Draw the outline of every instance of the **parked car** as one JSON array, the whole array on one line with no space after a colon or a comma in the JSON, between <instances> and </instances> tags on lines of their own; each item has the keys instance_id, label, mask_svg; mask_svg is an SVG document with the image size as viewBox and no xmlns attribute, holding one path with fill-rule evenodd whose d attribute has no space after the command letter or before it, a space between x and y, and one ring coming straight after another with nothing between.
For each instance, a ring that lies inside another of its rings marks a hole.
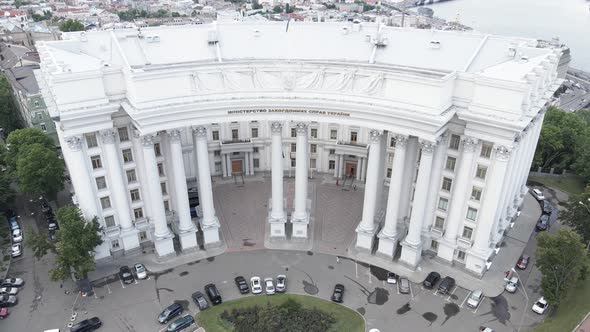
<instances>
[{"instance_id":1,"label":"parked car","mask_svg":"<svg viewBox=\"0 0 590 332\"><path fill-rule=\"evenodd\" d=\"M179 304L178 303L174 303L169 306L162 311L158 317L158 322L162 324L164 324L171 320L173 318L179 315L183 312L184 308Z\"/></svg>"},{"instance_id":2,"label":"parked car","mask_svg":"<svg viewBox=\"0 0 590 332\"><path fill-rule=\"evenodd\" d=\"M553 207L551 203L547 200L543 200L542 203L542 207L544 215L545 214L551 214L553 211Z\"/></svg>"},{"instance_id":3,"label":"parked car","mask_svg":"<svg viewBox=\"0 0 590 332\"><path fill-rule=\"evenodd\" d=\"M261 279L258 277L253 277L250 279L252 292L254 294L258 294L262 293Z\"/></svg>"},{"instance_id":4,"label":"parked car","mask_svg":"<svg viewBox=\"0 0 590 332\"><path fill-rule=\"evenodd\" d=\"M494 330L488 327L482 327L484 326L480 327L479 332L495 332Z\"/></svg>"},{"instance_id":5,"label":"parked car","mask_svg":"<svg viewBox=\"0 0 590 332\"><path fill-rule=\"evenodd\" d=\"M0 294L16 295L18 293L19 289L15 287L3 287L1 288L0 289Z\"/></svg>"},{"instance_id":6,"label":"parked car","mask_svg":"<svg viewBox=\"0 0 590 332\"><path fill-rule=\"evenodd\" d=\"M59 227L57 221L52 217L47 219L48 229L50 231L54 231L58 229Z\"/></svg>"},{"instance_id":7,"label":"parked car","mask_svg":"<svg viewBox=\"0 0 590 332\"><path fill-rule=\"evenodd\" d=\"M217 288L214 284L209 284L205 286L205 291L210 300L213 305L216 305L222 303L222 299L220 294Z\"/></svg>"},{"instance_id":8,"label":"parked car","mask_svg":"<svg viewBox=\"0 0 590 332\"><path fill-rule=\"evenodd\" d=\"M539 201L541 201L545 199L544 195L542 191L538 189L533 189L531 192L532 195Z\"/></svg>"},{"instance_id":9,"label":"parked car","mask_svg":"<svg viewBox=\"0 0 590 332\"><path fill-rule=\"evenodd\" d=\"M266 278L264 279L265 285L265 290L266 294L270 295L275 294L275 289L274 285L273 280L272 278Z\"/></svg>"},{"instance_id":10,"label":"parked car","mask_svg":"<svg viewBox=\"0 0 590 332\"><path fill-rule=\"evenodd\" d=\"M199 310L203 311L209 307L209 305L204 295L199 291L197 291L192 294L192 298L195 303L199 308Z\"/></svg>"},{"instance_id":11,"label":"parked car","mask_svg":"<svg viewBox=\"0 0 590 332\"><path fill-rule=\"evenodd\" d=\"M541 297L540 299L535 302L532 308L533 311L538 314L544 314L548 307L548 304L544 297Z\"/></svg>"},{"instance_id":12,"label":"parked car","mask_svg":"<svg viewBox=\"0 0 590 332\"><path fill-rule=\"evenodd\" d=\"M403 294L407 294L410 293L410 284L409 280L405 277L401 277L399 280L398 289L399 287L399 292Z\"/></svg>"},{"instance_id":13,"label":"parked car","mask_svg":"<svg viewBox=\"0 0 590 332\"><path fill-rule=\"evenodd\" d=\"M0 296L0 307L8 307L16 305L18 302L18 301L17 297L13 295L3 294L1 295Z\"/></svg>"},{"instance_id":14,"label":"parked car","mask_svg":"<svg viewBox=\"0 0 590 332\"><path fill-rule=\"evenodd\" d=\"M194 319L191 315L187 315L177 319L174 321L169 325L168 326L166 330L168 332L176 332L181 331L193 324L194 324Z\"/></svg>"},{"instance_id":15,"label":"parked car","mask_svg":"<svg viewBox=\"0 0 590 332\"><path fill-rule=\"evenodd\" d=\"M520 269L524 269L523 270L527 268L530 258L528 255L522 255L517 262L516 266Z\"/></svg>"},{"instance_id":16,"label":"parked car","mask_svg":"<svg viewBox=\"0 0 590 332\"><path fill-rule=\"evenodd\" d=\"M43 213L47 213L47 212L52 210L51 206L49 204L46 199L42 198L41 201L41 209Z\"/></svg>"},{"instance_id":17,"label":"parked car","mask_svg":"<svg viewBox=\"0 0 590 332\"><path fill-rule=\"evenodd\" d=\"M17 229L12 232L12 242L14 243L18 243L22 242L23 238L23 235L21 230L19 229Z\"/></svg>"},{"instance_id":18,"label":"parked car","mask_svg":"<svg viewBox=\"0 0 590 332\"><path fill-rule=\"evenodd\" d=\"M17 229L20 229L20 226L17 220L17 217L15 216L9 219L9 226L11 231L13 231Z\"/></svg>"},{"instance_id":19,"label":"parked car","mask_svg":"<svg viewBox=\"0 0 590 332\"><path fill-rule=\"evenodd\" d=\"M0 320L2 320L6 318L7 316L8 318L9 312L8 308L0 308Z\"/></svg>"},{"instance_id":20,"label":"parked car","mask_svg":"<svg viewBox=\"0 0 590 332\"><path fill-rule=\"evenodd\" d=\"M505 287L505 290L511 293L515 293L518 287L519 283L519 279L515 276L514 276L510 278Z\"/></svg>"},{"instance_id":21,"label":"parked car","mask_svg":"<svg viewBox=\"0 0 590 332\"><path fill-rule=\"evenodd\" d=\"M101 327L102 323L100 319L97 317L91 317L93 318L83 320L78 323L73 325L70 329L71 332L82 332L93 331Z\"/></svg>"},{"instance_id":22,"label":"parked car","mask_svg":"<svg viewBox=\"0 0 590 332\"><path fill-rule=\"evenodd\" d=\"M0 285L0 287L22 287L24 284L24 280L21 278L5 278Z\"/></svg>"},{"instance_id":23,"label":"parked car","mask_svg":"<svg viewBox=\"0 0 590 332\"><path fill-rule=\"evenodd\" d=\"M22 246L20 243L16 243L12 245L12 256L13 258L18 257L22 255Z\"/></svg>"},{"instance_id":24,"label":"parked car","mask_svg":"<svg viewBox=\"0 0 590 332\"><path fill-rule=\"evenodd\" d=\"M136 263L135 265L134 263L134 270L137 277L137 279L138 279L142 280L147 278L147 271L144 265L140 263Z\"/></svg>"},{"instance_id":25,"label":"parked car","mask_svg":"<svg viewBox=\"0 0 590 332\"><path fill-rule=\"evenodd\" d=\"M483 294L481 290L473 290L467 301L467 305L472 308L477 308L482 300L483 298Z\"/></svg>"},{"instance_id":26,"label":"parked car","mask_svg":"<svg viewBox=\"0 0 590 332\"><path fill-rule=\"evenodd\" d=\"M287 292L286 291L286 283L287 278L286 275L278 275L276 280L276 292L281 293Z\"/></svg>"},{"instance_id":27,"label":"parked car","mask_svg":"<svg viewBox=\"0 0 590 332\"><path fill-rule=\"evenodd\" d=\"M331 300L338 303L342 303L343 302L343 298L344 290L345 290L344 285L340 284L336 284L334 288Z\"/></svg>"},{"instance_id":28,"label":"parked car","mask_svg":"<svg viewBox=\"0 0 590 332\"><path fill-rule=\"evenodd\" d=\"M455 281L452 277L448 276L446 276L439 285L438 290L439 293L443 294L447 294L452 290L455 285Z\"/></svg>"},{"instance_id":29,"label":"parked car","mask_svg":"<svg viewBox=\"0 0 590 332\"><path fill-rule=\"evenodd\" d=\"M428 289L430 289L434 288L436 284L440 279L440 274L436 272L433 271L432 273L431 271L423 282L423 286Z\"/></svg>"},{"instance_id":30,"label":"parked car","mask_svg":"<svg viewBox=\"0 0 590 332\"><path fill-rule=\"evenodd\" d=\"M135 280L130 268L127 266L121 266L120 269L119 273L119 277L122 281L123 283L128 284L133 283Z\"/></svg>"},{"instance_id":31,"label":"parked car","mask_svg":"<svg viewBox=\"0 0 590 332\"><path fill-rule=\"evenodd\" d=\"M248 284L243 276L237 276L235 279L235 283L241 294L245 294L249 293L249 288Z\"/></svg>"},{"instance_id":32,"label":"parked car","mask_svg":"<svg viewBox=\"0 0 590 332\"><path fill-rule=\"evenodd\" d=\"M396 284L399 277L398 276L398 275L392 272L387 272L387 283L392 284Z\"/></svg>"},{"instance_id":33,"label":"parked car","mask_svg":"<svg viewBox=\"0 0 590 332\"><path fill-rule=\"evenodd\" d=\"M549 225L549 215L545 214L542 214L538 221L537 220L536 229L540 231L544 231L548 229Z\"/></svg>"}]
</instances>

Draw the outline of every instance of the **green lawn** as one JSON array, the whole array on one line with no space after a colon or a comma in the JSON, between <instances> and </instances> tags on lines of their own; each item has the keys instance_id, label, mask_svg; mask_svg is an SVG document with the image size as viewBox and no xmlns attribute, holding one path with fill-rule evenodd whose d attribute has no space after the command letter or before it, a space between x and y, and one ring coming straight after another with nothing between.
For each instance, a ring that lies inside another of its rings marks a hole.
<instances>
[{"instance_id":1,"label":"green lawn","mask_svg":"<svg viewBox=\"0 0 590 332\"><path fill-rule=\"evenodd\" d=\"M277 294L272 296L262 295L250 296L222 303L221 305L214 306L204 311L197 314L196 319L200 325L208 332L228 332L232 331L232 327L228 322L222 321L219 317L224 310L229 310L236 308L250 307L255 305L264 306L268 303L275 305L280 305L290 298L297 301L307 308L315 307L320 310L327 313L332 313L336 322L328 332L361 332L365 331L365 326L363 317L355 311L344 306L310 296L289 294Z\"/></svg>"},{"instance_id":2,"label":"green lawn","mask_svg":"<svg viewBox=\"0 0 590 332\"><path fill-rule=\"evenodd\" d=\"M552 177L546 177L530 176L529 180L541 183L548 186L551 186L564 191L570 194L578 194L584 191L585 187L584 179L575 175L566 175L568 176Z\"/></svg>"},{"instance_id":3,"label":"green lawn","mask_svg":"<svg viewBox=\"0 0 590 332\"><path fill-rule=\"evenodd\" d=\"M590 310L590 301L588 300L590 297L590 277L585 280L580 280L576 286L572 288L566 296L561 302L562 303L555 313L545 319L543 323L534 328L532 332L548 332L561 331L568 332L573 330Z\"/></svg>"}]
</instances>

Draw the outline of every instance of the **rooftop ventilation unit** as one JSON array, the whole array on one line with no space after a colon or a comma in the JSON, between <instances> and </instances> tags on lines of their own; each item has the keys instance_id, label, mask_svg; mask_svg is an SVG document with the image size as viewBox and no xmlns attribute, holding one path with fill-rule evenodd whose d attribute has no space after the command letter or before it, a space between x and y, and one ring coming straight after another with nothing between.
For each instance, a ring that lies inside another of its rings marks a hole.
<instances>
[{"instance_id":1,"label":"rooftop ventilation unit","mask_svg":"<svg viewBox=\"0 0 590 332\"><path fill-rule=\"evenodd\" d=\"M529 57L525 55L522 55L520 58L520 62L523 63L527 63L529 61Z\"/></svg>"},{"instance_id":2,"label":"rooftop ventilation unit","mask_svg":"<svg viewBox=\"0 0 590 332\"><path fill-rule=\"evenodd\" d=\"M151 43L158 43L160 42L160 38L159 35L149 35L145 37L146 41L146 42Z\"/></svg>"},{"instance_id":3,"label":"rooftop ventilation unit","mask_svg":"<svg viewBox=\"0 0 590 332\"><path fill-rule=\"evenodd\" d=\"M355 32L359 32L361 30L361 26L360 21L356 20L354 20L352 26L352 31Z\"/></svg>"},{"instance_id":4,"label":"rooftop ventilation unit","mask_svg":"<svg viewBox=\"0 0 590 332\"><path fill-rule=\"evenodd\" d=\"M85 42L89 41L88 40L86 33L86 31L85 33L84 31L80 33L80 41Z\"/></svg>"},{"instance_id":5,"label":"rooftop ventilation unit","mask_svg":"<svg viewBox=\"0 0 590 332\"><path fill-rule=\"evenodd\" d=\"M215 30L209 30L208 33L208 43L211 44L217 44L218 42L218 38L217 31Z\"/></svg>"},{"instance_id":6,"label":"rooftop ventilation unit","mask_svg":"<svg viewBox=\"0 0 590 332\"><path fill-rule=\"evenodd\" d=\"M255 29L254 32L254 36L257 37L261 36L261 31L257 29Z\"/></svg>"},{"instance_id":7,"label":"rooftop ventilation unit","mask_svg":"<svg viewBox=\"0 0 590 332\"><path fill-rule=\"evenodd\" d=\"M388 38L382 35L382 34L380 31L375 34L375 35L371 37L371 43L377 47L384 47L388 45Z\"/></svg>"},{"instance_id":8,"label":"rooftop ventilation unit","mask_svg":"<svg viewBox=\"0 0 590 332\"><path fill-rule=\"evenodd\" d=\"M441 48L441 44L440 41L436 40L431 40L429 43L429 48L432 49L439 49Z\"/></svg>"},{"instance_id":9,"label":"rooftop ventilation unit","mask_svg":"<svg viewBox=\"0 0 590 332\"><path fill-rule=\"evenodd\" d=\"M515 47L514 46L510 46L507 51L507 55L510 57L514 58L515 57L517 52Z\"/></svg>"}]
</instances>

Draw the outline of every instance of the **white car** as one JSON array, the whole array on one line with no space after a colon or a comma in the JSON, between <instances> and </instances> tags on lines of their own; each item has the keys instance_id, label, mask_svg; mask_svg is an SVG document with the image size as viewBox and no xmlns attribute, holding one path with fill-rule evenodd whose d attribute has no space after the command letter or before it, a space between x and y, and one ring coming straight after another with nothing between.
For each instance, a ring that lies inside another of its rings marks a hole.
<instances>
[{"instance_id":1,"label":"white car","mask_svg":"<svg viewBox=\"0 0 590 332\"><path fill-rule=\"evenodd\" d=\"M519 282L518 278L515 276L513 276L507 283L505 287L505 290L511 293L515 293L517 289Z\"/></svg>"},{"instance_id":2,"label":"white car","mask_svg":"<svg viewBox=\"0 0 590 332\"><path fill-rule=\"evenodd\" d=\"M548 307L548 304L544 297L542 297L536 302L535 302L532 308L533 311L538 314L544 314Z\"/></svg>"},{"instance_id":3,"label":"white car","mask_svg":"<svg viewBox=\"0 0 590 332\"><path fill-rule=\"evenodd\" d=\"M19 229L15 229L12 234L13 238L12 237L13 243L17 243L22 242L23 238L22 231Z\"/></svg>"},{"instance_id":4,"label":"white car","mask_svg":"<svg viewBox=\"0 0 590 332\"><path fill-rule=\"evenodd\" d=\"M262 293L262 290L261 281L260 277L253 277L250 279L251 285L251 290L252 294L258 294Z\"/></svg>"},{"instance_id":5,"label":"white car","mask_svg":"<svg viewBox=\"0 0 590 332\"><path fill-rule=\"evenodd\" d=\"M392 272L387 272L387 283L392 284L396 284L399 277L398 276L398 275Z\"/></svg>"},{"instance_id":6,"label":"white car","mask_svg":"<svg viewBox=\"0 0 590 332\"><path fill-rule=\"evenodd\" d=\"M140 263L136 263L134 266L134 270L137 277L137 279L141 279L140 280L147 278L147 270L146 270L144 265Z\"/></svg>"},{"instance_id":7,"label":"white car","mask_svg":"<svg viewBox=\"0 0 590 332\"><path fill-rule=\"evenodd\" d=\"M22 247L20 243L17 243L12 245L12 257L18 257L22 255Z\"/></svg>"},{"instance_id":8,"label":"white car","mask_svg":"<svg viewBox=\"0 0 590 332\"><path fill-rule=\"evenodd\" d=\"M472 308L477 308L482 300L483 298L483 294L481 290L474 290L469 297L468 302L467 300L467 305Z\"/></svg>"},{"instance_id":9,"label":"white car","mask_svg":"<svg viewBox=\"0 0 590 332\"><path fill-rule=\"evenodd\" d=\"M275 287L272 278L266 278L264 279L265 285L265 290L266 294L270 295L275 294Z\"/></svg>"},{"instance_id":10,"label":"white car","mask_svg":"<svg viewBox=\"0 0 590 332\"><path fill-rule=\"evenodd\" d=\"M538 189L533 189L531 192L534 197L539 201L543 201L545 199L544 195L542 191Z\"/></svg>"},{"instance_id":11,"label":"white car","mask_svg":"<svg viewBox=\"0 0 590 332\"><path fill-rule=\"evenodd\" d=\"M277 276L276 287L276 292L280 293L284 293L286 290L286 275L279 275Z\"/></svg>"},{"instance_id":12,"label":"white car","mask_svg":"<svg viewBox=\"0 0 590 332\"><path fill-rule=\"evenodd\" d=\"M4 287L0 288L0 295L2 294L15 295L17 294L19 289L15 287Z\"/></svg>"}]
</instances>

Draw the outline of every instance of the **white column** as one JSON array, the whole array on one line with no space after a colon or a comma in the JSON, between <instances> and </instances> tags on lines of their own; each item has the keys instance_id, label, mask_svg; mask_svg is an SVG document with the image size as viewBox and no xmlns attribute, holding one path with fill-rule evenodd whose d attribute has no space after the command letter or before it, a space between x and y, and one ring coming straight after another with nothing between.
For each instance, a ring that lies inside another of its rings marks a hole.
<instances>
[{"instance_id":1,"label":"white column","mask_svg":"<svg viewBox=\"0 0 590 332\"><path fill-rule=\"evenodd\" d=\"M403 180L407 174L404 174L404 164L406 156L406 150L408 137L403 135L395 135L395 149L392 168L392 172L387 203L384 227L378 235L379 239L379 243L378 252L389 257L393 257L397 246L398 234L399 212L399 206Z\"/></svg>"},{"instance_id":2,"label":"white column","mask_svg":"<svg viewBox=\"0 0 590 332\"><path fill-rule=\"evenodd\" d=\"M283 179L284 175L283 166L282 123L280 122L271 122L272 144L272 156L271 154L272 162L271 175L272 179L271 208L268 219L270 226L271 237L282 238L286 237L285 233L286 213L284 209Z\"/></svg>"},{"instance_id":3,"label":"white column","mask_svg":"<svg viewBox=\"0 0 590 332\"><path fill-rule=\"evenodd\" d=\"M364 181L366 178L367 162L368 159L367 158L363 158L361 178L361 181Z\"/></svg>"},{"instance_id":4,"label":"white column","mask_svg":"<svg viewBox=\"0 0 590 332\"><path fill-rule=\"evenodd\" d=\"M173 236L168 227L164 206L156 157L154 149L154 139L157 134L150 134L142 137L143 150L144 154L144 163L149 191L149 198L145 203L151 206L152 215L151 217L155 227L154 234L154 242L158 256L167 256L175 253L173 245Z\"/></svg>"},{"instance_id":5,"label":"white column","mask_svg":"<svg viewBox=\"0 0 590 332\"><path fill-rule=\"evenodd\" d=\"M478 275L482 275L486 268L486 263L490 255L492 250L489 245L491 232L496 217L496 205L500 202L502 195L502 179L506 176L506 172L509 158L512 150L504 146L494 146L494 160L490 174L486 182L485 202L478 212L477 221L477 226L475 233L474 242L472 248L467 251L467 255L465 268Z\"/></svg>"},{"instance_id":6,"label":"white column","mask_svg":"<svg viewBox=\"0 0 590 332\"><path fill-rule=\"evenodd\" d=\"M433 168L430 180L428 195L425 206L426 206L422 228L422 234L424 238L423 243L423 250L426 250L430 248L430 242L431 238L430 233L430 227L433 222L436 205L436 200L438 196L439 188L441 181L442 170L447 157L448 136L450 135L446 134L441 135L439 142L437 144L433 164Z\"/></svg>"},{"instance_id":7,"label":"white column","mask_svg":"<svg viewBox=\"0 0 590 332\"><path fill-rule=\"evenodd\" d=\"M226 173L227 171L227 176L230 177L232 176L232 170L231 157L229 153L228 153L226 155L225 153L226 162L226 166L227 168Z\"/></svg>"},{"instance_id":8,"label":"white column","mask_svg":"<svg viewBox=\"0 0 590 332\"><path fill-rule=\"evenodd\" d=\"M340 155L339 156L339 169L338 174L339 172L339 178L343 179L345 176L345 170L344 155L342 154Z\"/></svg>"},{"instance_id":9,"label":"white column","mask_svg":"<svg viewBox=\"0 0 590 332\"><path fill-rule=\"evenodd\" d=\"M382 132L375 130L371 130L369 133L369 148L367 177L365 187L362 218L356 229L357 237L356 247L367 250L371 250L372 249L376 228L374 223L376 206L379 174L378 175L381 146L381 140Z\"/></svg>"},{"instance_id":10,"label":"white column","mask_svg":"<svg viewBox=\"0 0 590 332\"><path fill-rule=\"evenodd\" d=\"M356 174L355 173L356 179L357 181L361 181L360 180L361 175L362 157L358 157L357 160Z\"/></svg>"},{"instance_id":11,"label":"white column","mask_svg":"<svg viewBox=\"0 0 590 332\"><path fill-rule=\"evenodd\" d=\"M408 265L413 268L417 266L421 259L422 247L421 237L424 214L426 207L425 203L427 199L430 181L435 143L430 141L420 140L421 150L421 155L414 196L413 205L408 233L402 244L402 251L400 261Z\"/></svg>"},{"instance_id":12,"label":"white column","mask_svg":"<svg viewBox=\"0 0 590 332\"><path fill-rule=\"evenodd\" d=\"M520 176L520 184L519 186L521 193L519 204L522 204L522 200L524 199L524 195L528 192L528 188L526 187L526 183L532 162L533 161L539 137L542 127L544 117L545 109L536 116L535 121L536 125L530 134L531 136L529 144L529 151L526 156L524 168Z\"/></svg>"},{"instance_id":13,"label":"white column","mask_svg":"<svg viewBox=\"0 0 590 332\"><path fill-rule=\"evenodd\" d=\"M185 170L184 167L181 134L179 129L168 130L168 135L169 139L171 158L174 162L172 163L173 171L174 186L176 194L176 210L179 220L178 228L181 246L183 251L195 249L198 245L196 235L197 230L191 219Z\"/></svg>"},{"instance_id":14,"label":"white column","mask_svg":"<svg viewBox=\"0 0 590 332\"><path fill-rule=\"evenodd\" d=\"M245 152L244 155L244 160L243 165L244 163L244 168L245 168L243 173L246 175L250 175L250 169L249 156L249 152Z\"/></svg>"},{"instance_id":15,"label":"white column","mask_svg":"<svg viewBox=\"0 0 590 332\"><path fill-rule=\"evenodd\" d=\"M254 163L253 152L249 152L249 161L248 159L250 166L250 175L254 175Z\"/></svg>"},{"instance_id":16,"label":"white column","mask_svg":"<svg viewBox=\"0 0 590 332\"><path fill-rule=\"evenodd\" d=\"M338 178L339 176L339 156L337 155L335 155L335 162L334 173L334 177Z\"/></svg>"},{"instance_id":17,"label":"white column","mask_svg":"<svg viewBox=\"0 0 590 332\"><path fill-rule=\"evenodd\" d=\"M296 181L294 205L294 211L292 215L291 221L293 225L293 237L307 238L307 230L309 221L308 198L308 174L309 160L307 151L308 149L308 136L307 138L308 128L306 123L298 123L297 126L296 167Z\"/></svg>"},{"instance_id":18,"label":"white column","mask_svg":"<svg viewBox=\"0 0 590 332\"><path fill-rule=\"evenodd\" d=\"M124 177L119 155L120 151L115 143L116 139L116 132L113 128L100 131L104 156L106 160L107 174L110 186L110 192L111 198L121 229L120 235L125 251L127 251L139 248L139 239L131 217L131 209L129 199L129 192Z\"/></svg>"},{"instance_id":19,"label":"white column","mask_svg":"<svg viewBox=\"0 0 590 332\"><path fill-rule=\"evenodd\" d=\"M439 243L439 247L436 255L448 262L453 262L457 236L464 219L465 213L465 208L471 188L472 179L474 175L472 171L477 143L476 139L469 137L464 137L462 140L463 149L459 160L459 164L453 185L451 198L449 206L444 235ZM440 188L436 188L438 193Z\"/></svg>"},{"instance_id":20,"label":"white column","mask_svg":"<svg viewBox=\"0 0 590 332\"><path fill-rule=\"evenodd\" d=\"M227 167L227 161L226 154L221 154L222 168L222 175L224 178L228 176Z\"/></svg>"},{"instance_id":21,"label":"white column","mask_svg":"<svg viewBox=\"0 0 590 332\"><path fill-rule=\"evenodd\" d=\"M205 127L199 126L193 128L196 137L197 159L200 194L200 204L203 215L200 222L203 233L204 244L206 248L220 245L220 241L219 230L220 224L215 212L212 189L207 138L207 131Z\"/></svg>"},{"instance_id":22,"label":"white column","mask_svg":"<svg viewBox=\"0 0 590 332\"><path fill-rule=\"evenodd\" d=\"M410 202L412 194L413 183L416 175L416 166L418 150L418 137L409 137L406 149L406 155L404 165L404 173L405 175L403 180L402 189L400 196L399 211L399 218L406 221L408 216L410 207Z\"/></svg>"}]
</instances>

